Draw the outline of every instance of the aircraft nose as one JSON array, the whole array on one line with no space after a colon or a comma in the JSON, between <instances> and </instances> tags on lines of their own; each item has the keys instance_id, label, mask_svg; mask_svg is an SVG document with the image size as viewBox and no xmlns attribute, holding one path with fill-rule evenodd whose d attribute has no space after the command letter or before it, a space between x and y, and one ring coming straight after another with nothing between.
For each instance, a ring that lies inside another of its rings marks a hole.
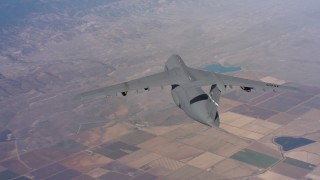
<instances>
[{"instance_id":1,"label":"aircraft nose","mask_svg":"<svg viewBox=\"0 0 320 180\"><path fill-rule=\"evenodd\" d=\"M199 102L192 104L191 109L192 109L191 117L194 117L195 120L206 125L211 126L209 127L214 127L218 128L220 126L219 117L211 116L210 115L207 110L206 101L199 101Z\"/></svg>"},{"instance_id":2,"label":"aircraft nose","mask_svg":"<svg viewBox=\"0 0 320 180\"><path fill-rule=\"evenodd\" d=\"M211 127L219 128L220 124L220 123L219 119L215 120L208 115L210 114L204 113L203 112L202 116L198 117L199 121L200 119L199 123L200 122L207 125Z\"/></svg>"},{"instance_id":3,"label":"aircraft nose","mask_svg":"<svg viewBox=\"0 0 320 180\"><path fill-rule=\"evenodd\" d=\"M212 127L219 128L220 124L219 120L216 120L212 119L208 114L208 116L205 121L207 122L205 123Z\"/></svg>"},{"instance_id":4,"label":"aircraft nose","mask_svg":"<svg viewBox=\"0 0 320 180\"><path fill-rule=\"evenodd\" d=\"M216 120L212 119L212 121L211 121L214 127L220 128L218 127L220 127L220 123L219 119L214 119Z\"/></svg>"}]
</instances>

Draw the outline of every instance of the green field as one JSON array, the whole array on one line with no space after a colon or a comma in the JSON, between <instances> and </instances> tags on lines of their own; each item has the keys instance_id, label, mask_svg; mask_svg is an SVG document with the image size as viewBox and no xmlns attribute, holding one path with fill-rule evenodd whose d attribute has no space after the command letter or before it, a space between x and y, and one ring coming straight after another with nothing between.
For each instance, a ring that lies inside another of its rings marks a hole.
<instances>
[{"instance_id":1,"label":"green field","mask_svg":"<svg viewBox=\"0 0 320 180\"><path fill-rule=\"evenodd\" d=\"M242 162L256 166L261 168L265 168L269 167L278 161L280 159L278 159L274 157L263 154L252 150L247 149L243 149L243 150L231 156L231 158Z\"/></svg>"},{"instance_id":2,"label":"green field","mask_svg":"<svg viewBox=\"0 0 320 180\"><path fill-rule=\"evenodd\" d=\"M290 158L287 157L284 161L285 163L289 164L302 168L309 170L313 170L316 166L312 164L308 163L298 160Z\"/></svg>"}]
</instances>

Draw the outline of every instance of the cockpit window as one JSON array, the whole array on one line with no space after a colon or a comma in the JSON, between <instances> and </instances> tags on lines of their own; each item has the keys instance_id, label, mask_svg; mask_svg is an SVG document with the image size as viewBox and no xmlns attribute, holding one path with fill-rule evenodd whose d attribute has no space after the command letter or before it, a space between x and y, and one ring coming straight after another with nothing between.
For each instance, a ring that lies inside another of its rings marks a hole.
<instances>
[{"instance_id":1,"label":"cockpit window","mask_svg":"<svg viewBox=\"0 0 320 180\"><path fill-rule=\"evenodd\" d=\"M199 95L190 100L190 104L196 103L197 102L205 100L209 100L207 99L209 98L207 94L202 94L200 95Z\"/></svg>"}]
</instances>

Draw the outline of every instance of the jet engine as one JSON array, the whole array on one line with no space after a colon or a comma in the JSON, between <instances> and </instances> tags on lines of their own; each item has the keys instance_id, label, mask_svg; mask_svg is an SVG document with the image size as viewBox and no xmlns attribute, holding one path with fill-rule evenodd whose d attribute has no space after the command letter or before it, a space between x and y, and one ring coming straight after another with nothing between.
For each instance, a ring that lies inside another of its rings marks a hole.
<instances>
[{"instance_id":1,"label":"jet engine","mask_svg":"<svg viewBox=\"0 0 320 180\"><path fill-rule=\"evenodd\" d=\"M176 84L172 85L171 92L172 97L175 104L180 108L181 108L181 106L179 96L177 90L180 88L179 85L174 85Z\"/></svg>"},{"instance_id":2,"label":"jet engine","mask_svg":"<svg viewBox=\"0 0 320 180\"><path fill-rule=\"evenodd\" d=\"M250 91L254 88L250 87L247 87L241 86L241 89L247 92L252 92Z\"/></svg>"}]
</instances>

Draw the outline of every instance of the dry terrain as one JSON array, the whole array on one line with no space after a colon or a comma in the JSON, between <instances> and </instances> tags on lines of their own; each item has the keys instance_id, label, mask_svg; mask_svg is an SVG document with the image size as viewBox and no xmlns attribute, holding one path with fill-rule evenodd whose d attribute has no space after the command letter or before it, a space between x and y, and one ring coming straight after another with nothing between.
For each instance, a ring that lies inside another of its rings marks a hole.
<instances>
[{"instance_id":1,"label":"dry terrain","mask_svg":"<svg viewBox=\"0 0 320 180\"><path fill-rule=\"evenodd\" d=\"M185 0L89 0L81 0L74 2L59 0L12 1L4 0L0 6L0 179L190 179L320 179L320 129L319 125L320 105L319 52L320 40L320 3L316 0L305 1L293 0L272 0L266 1L244 0L240 1L208 0L199 1ZM216 63L231 66L240 66L242 70L231 75L280 84L290 83L303 89L303 93L246 92L236 89L222 94L220 108L221 129L213 129L193 121L175 106L171 98L170 87L138 93L132 92L126 97L94 98L81 101L76 96L82 92L162 71L167 58L173 53L180 54L188 66L199 68Z\"/></svg>"}]
</instances>

